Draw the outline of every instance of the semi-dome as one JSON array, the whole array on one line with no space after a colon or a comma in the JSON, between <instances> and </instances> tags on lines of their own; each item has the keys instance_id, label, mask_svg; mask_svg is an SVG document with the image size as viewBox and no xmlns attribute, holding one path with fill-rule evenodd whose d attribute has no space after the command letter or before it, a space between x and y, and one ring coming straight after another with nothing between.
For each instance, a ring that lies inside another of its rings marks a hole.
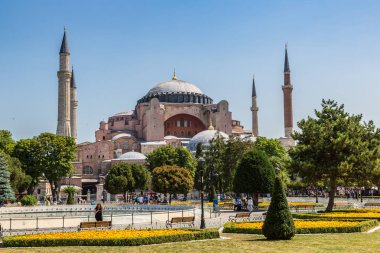
<instances>
[{"instance_id":1,"label":"semi-dome","mask_svg":"<svg viewBox=\"0 0 380 253\"><path fill-rule=\"evenodd\" d=\"M131 134L123 133L119 134L118 134L111 138L113 139L110 140L114 141L118 140L120 138L127 137L131 137Z\"/></svg>"},{"instance_id":2,"label":"semi-dome","mask_svg":"<svg viewBox=\"0 0 380 253\"><path fill-rule=\"evenodd\" d=\"M189 149L192 151L196 151L196 146L197 148L198 143L201 143L203 147L207 149L210 144L210 141L214 138L218 136L228 139L229 137L226 133L219 131L211 129L200 132L193 137L192 137L188 145L188 149Z\"/></svg>"},{"instance_id":3,"label":"semi-dome","mask_svg":"<svg viewBox=\"0 0 380 253\"><path fill-rule=\"evenodd\" d=\"M145 96L138 100L138 104L143 103L149 102L153 98L157 98L160 102L173 103L193 103L208 104L212 104L212 99L204 94L197 86L191 83L181 80L177 79L174 72L172 79L168 81L157 84L152 88L148 92Z\"/></svg>"},{"instance_id":4,"label":"semi-dome","mask_svg":"<svg viewBox=\"0 0 380 253\"><path fill-rule=\"evenodd\" d=\"M146 160L147 157L143 154L138 152L132 151L131 152L127 152L121 155L118 159L121 160Z\"/></svg>"}]
</instances>

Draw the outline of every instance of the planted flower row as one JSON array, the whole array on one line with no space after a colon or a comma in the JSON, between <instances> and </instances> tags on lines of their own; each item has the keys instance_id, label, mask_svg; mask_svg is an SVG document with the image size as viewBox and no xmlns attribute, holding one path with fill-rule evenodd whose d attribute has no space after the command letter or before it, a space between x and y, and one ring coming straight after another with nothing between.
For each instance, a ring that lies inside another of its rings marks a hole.
<instances>
[{"instance_id":1,"label":"planted flower row","mask_svg":"<svg viewBox=\"0 0 380 253\"><path fill-rule=\"evenodd\" d=\"M343 233L362 232L367 230L377 225L378 224L376 220L294 220L295 225L297 234L325 233ZM230 222L225 224L224 229L224 233L239 233L258 234L262 234L262 230L263 222L242 222L236 223Z\"/></svg>"},{"instance_id":2,"label":"planted flower row","mask_svg":"<svg viewBox=\"0 0 380 253\"><path fill-rule=\"evenodd\" d=\"M354 219L352 220L363 219L373 219L380 220L380 213L376 212L368 212L348 211L344 212L340 211L335 211L337 212L331 212L311 213L306 213L300 214L302 213L293 214L293 217L299 219L320 219L337 220Z\"/></svg>"},{"instance_id":3,"label":"planted flower row","mask_svg":"<svg viewBox=\"0 0 380 253\"><path fill-rule=\"evenodd\" d=\"M163 230L97 230L76 232L56 233L39 234L3 237L3 246L8 247L28 247L61 246L133 246L153 244L194 240L219 238L219 233L215 230L183 229L167 229Z\"/></svg>"}]
</instances>

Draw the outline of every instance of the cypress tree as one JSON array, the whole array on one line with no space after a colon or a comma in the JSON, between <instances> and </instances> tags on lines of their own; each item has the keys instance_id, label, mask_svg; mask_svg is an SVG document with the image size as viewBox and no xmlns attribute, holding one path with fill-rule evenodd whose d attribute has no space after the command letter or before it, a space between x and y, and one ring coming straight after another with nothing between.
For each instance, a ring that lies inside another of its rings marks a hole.
<instances>
[{"instance_id":1,"label":"cypress tree","mask_svg":"<svg viewBox=\"0 0 380 253\"><path fill-rule=\"evenodd\" d=\"M291 215L286 197L285 192L281 178L278 175L275 180L273 195L271 201L265 221L262 229L264 235L267 239L274 240L288 240L292 238L295 234L295 228L292 215Z\"/></svg>"},{"instance_id":2,"label":"cypress tree","mask_svg":"<svg viewBox=\"0 0 380 253\"><path fill-rule=\"evenodd\" d=\"M10 183L10 173L8 169L8 166L6 158L4 154L0 153L0 202L9 201L14 201L15 199L14 191L13 190Z\"/></svg>"}]
</instances>

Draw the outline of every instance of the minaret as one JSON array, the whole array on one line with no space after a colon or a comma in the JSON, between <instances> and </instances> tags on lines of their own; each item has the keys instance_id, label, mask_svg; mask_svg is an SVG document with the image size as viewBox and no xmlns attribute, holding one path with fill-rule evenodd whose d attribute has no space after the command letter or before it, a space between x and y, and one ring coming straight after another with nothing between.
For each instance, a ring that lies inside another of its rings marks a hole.
<instances>
[{"instance_id":1,"label":"minaret","mask_svg":"<svg viewBox=\"0 0 380 253\"><path fill-rule=\"evenodd\" d=\"M291 79L290 72L288 57L287 48L287 43L285 46L285 53L284 74L284 84L282 87L284 98L284 121L285 133L285 137L290 138L293 131L293 120L292 99L292 93L293 87L291 83Z\"/></svg>"},{"instance_id":2,"label":"minaret","mask_svg":"<svg viewBox=\"0 0 380 253\"><path fill-rule=\"evenodd\" d=\"M257 105L257 99L255 85L255 81L253 76L252 91L252 105L251 109L252 113L252 134L257 137L259 135L258 124L258 111L259 109Z\"/></svg>"},{"instance_id":3,"label":"minaret","mask_svg":"<svg viewBox=\"0 0 380 253\"><path fill-rule=\"evenodd\" d=\"M76 142L77 140L77 106L78 108L77 91L76 83L74 73L73 67L71 72L70 89L70 119L71 135L75 140Z\"/></svg>"},{"instance_id":4,"label":"minaret","mask_svg":"<svg viewBox=\"0 0 380 253\"><path fill-rule=\"evenodd\" d=\"M70 79L71 75L69 67L70 61L70 56L66 33L66 29L65 29L59 54L60 58L59 71L57 72L58 80L58 118L57 131L57 135L71 136L70 123Z\"/></svg>"}]
</instances>

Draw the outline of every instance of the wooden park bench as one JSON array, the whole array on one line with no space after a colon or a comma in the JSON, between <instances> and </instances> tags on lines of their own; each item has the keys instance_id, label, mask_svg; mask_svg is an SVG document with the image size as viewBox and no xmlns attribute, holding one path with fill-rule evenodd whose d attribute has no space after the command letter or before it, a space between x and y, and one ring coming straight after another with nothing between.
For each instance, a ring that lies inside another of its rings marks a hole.
<instances>
[{"instance_id":1,"label":"wooden park bench","mask_svg":"<svg viewBox=\"0 0 380 253\"><path fill-rule=\"evenodd\" d=\"M343 202L336 202L334 205L334 209L346 209L351 207L352 205L349 203L345 201L341 201Z\"/></svg>"},{"instance_id":2,"label":"wooden park bench","mask_svg":"<svg viewBox=\"0 0 380 253\"><path fill-rule=\"evenodd\" d=\"M297 212L302 211L300 210L307 211L313 211L313 212L315 211L315 207L317 206L313 205L296 205L294 206L290 206L290 209L292 209L296 211Z\"/></svg>"},{"instance_id":3,"label":"wooden park bench","mask_svg":"<svg viewBox=\"0 0 380 253\"><path fill-rule=\"evenodd\" d=\"M92 229L99 229L110 228L112 224L111 225L111 221L97 221L93 222L81 222L79 226L79 230Z\"/></svg>"},{"instance_id":4,"label":"wooden park bench","mask_svg":"<svg viewBox=\"0 0 380 253\"><path fill-rule=\"evenodd\" d=\"M250 219L250 214L252 213L248 212L242 212L240 213L236 213L236 215L235 216L231 216L229 217L229 221L236 222L239 220L245 221L249 221Z\"/></svg>"},{"instance_id":5,"label":"wooden park bench","mask_svg":"<svg viewBox=\"0 0 380 253\"><path fill-rule=\"evenodd\" d=\"M169 227L171 228L174 226L172 225L178 224L182 225L183 224L189 225L189 227L193 227L194 226L194 222L195 218L194 216L189 216L191 217L174 217L169 221L168 219L166 222L166 227L169 228Z\"/></svg>"},{"instance_id":6,"label":"wooden park bench","mask_svg":"<svg viewBox=\"0 0 380 253\"><path fill-rule=\"evenodd\" d=\"M234 203L229 202L227 203L223 203L221 206L220 204L220 209L225 210L234 210Z\"/></svg>"},{"instance_id":7,"label":"wooden park bench","mask_svg":"<svg viewBox=\"0 0 380 253\"><path fill-rule=\"evenodd\" d=\"M378 202L369 202L365 203L364 207L367 208L367 207L371 208L376 207L380 207L380 203Z\"/></svg>"}]
</instances>

